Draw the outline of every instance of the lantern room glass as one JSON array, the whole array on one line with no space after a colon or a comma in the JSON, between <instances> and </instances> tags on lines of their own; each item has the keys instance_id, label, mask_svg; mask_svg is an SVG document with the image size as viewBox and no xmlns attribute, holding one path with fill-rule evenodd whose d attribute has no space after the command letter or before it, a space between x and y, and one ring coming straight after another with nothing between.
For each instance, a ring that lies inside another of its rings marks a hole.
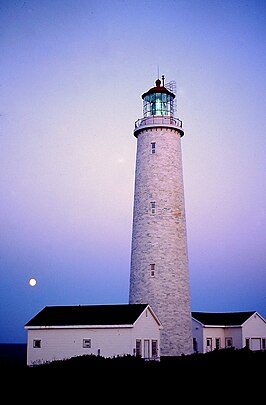
<instances>
[{"instance_id":1,"label":"lantern room glass","mask_svg":"<svg viewBox=\"0 0 266 405\"><path fill-rule=\"evenodd\" d=\"M173 98L171 95L161 92L155 93L157 92L148 94L144 97L143 106L143 116L145 117L154 116L152 115L161 116L173 116L174 114L174 105Z\"/></svg>"}]
</instances>

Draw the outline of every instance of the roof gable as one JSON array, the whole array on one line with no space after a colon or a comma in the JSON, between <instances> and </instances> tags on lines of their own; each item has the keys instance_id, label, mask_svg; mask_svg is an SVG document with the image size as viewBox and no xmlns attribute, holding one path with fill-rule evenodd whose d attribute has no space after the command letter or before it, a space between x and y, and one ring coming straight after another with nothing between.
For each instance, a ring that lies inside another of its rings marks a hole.
<instances>
[{"instance_id":1,"label":"roof gable","mask_svg":"<svg viewBox=\"0 0 266 405\"><path fill-rule=\"evenodd\" d=\"M247 311L245 312L216 312L212 313L202 312L192 312L192 317L197 321L204 325L223 326L232 326L241 325L255 313L257 311Z\"/></svg>"},{"instance_id":2,"label":"roof gable","mask_svg":"<svg viewBox=\"0 0 266 405\"><path fill-rule=\"evenodd\" d=\"M63 326L100 325L133 325L135 321L139 318L142 313L148 306L147 304L117 304L113 305L86 305L64 306L47 306L41 310L38 314L25 324L25 328L34 326L38 326L42 327L47 326Z\"/></svg>"}]
</instances>

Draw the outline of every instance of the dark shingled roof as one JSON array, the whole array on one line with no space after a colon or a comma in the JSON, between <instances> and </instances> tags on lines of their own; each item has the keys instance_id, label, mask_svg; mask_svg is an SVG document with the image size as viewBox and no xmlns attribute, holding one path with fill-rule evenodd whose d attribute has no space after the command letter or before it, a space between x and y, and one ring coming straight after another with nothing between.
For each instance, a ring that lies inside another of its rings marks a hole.
<instances>
[{"instance_id":1,"label":"dark shingled roof","mask_svg":"<svg viewBox=\"0 0 266 405\"><path fill-rule=\"evenodd\" d=\"M25 327L30 326L48 326L93 325L132 325L138 318L148 305L146 304L116 304L112 305L86 305L64 306L47 306L29 321L25 325Z\"/></svg>"},{"instance_id":2,"label":"dark shingled roof","mask_svg":"<svg viewBox=\"0 0 266 405\"><path fill-rule=\"evenodd\" d=\"M246 312L226 312L222 313L218 312L214 313L200 312L192 312L192 317L197 320L204 325L214 325L219 326L217 325L229 326L236 325L240 326L241 325L257 311L248 311Z\"/></svg>"}]
</instances>

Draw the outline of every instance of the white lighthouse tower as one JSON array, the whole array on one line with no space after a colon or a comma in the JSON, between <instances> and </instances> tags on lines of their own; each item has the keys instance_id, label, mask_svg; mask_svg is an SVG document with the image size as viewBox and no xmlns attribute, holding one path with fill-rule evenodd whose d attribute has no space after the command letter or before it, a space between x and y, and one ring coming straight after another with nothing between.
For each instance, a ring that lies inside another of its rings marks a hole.
<instances>
[{"instance_id":1,"label":"white lighthouse tower","mask_svg":"<svg viewBox=\"0 0 266 405\"><path fill-rule=\"evenodd\" d=\"M164 85L164 75L161 80L157 79L155 86L142 95L143 103L143 118L136 120L134 134L137 139L137 145L133 220L132 235L129 303L148 303L156 313L162 323L163 327L161 334L161 356L179 356L183 354L191 354L193 346L189 274L187 244L185 208L182 166L181 138L184 134L181 121L174 116L175 94Z\"/></svg>"}]
</instances>

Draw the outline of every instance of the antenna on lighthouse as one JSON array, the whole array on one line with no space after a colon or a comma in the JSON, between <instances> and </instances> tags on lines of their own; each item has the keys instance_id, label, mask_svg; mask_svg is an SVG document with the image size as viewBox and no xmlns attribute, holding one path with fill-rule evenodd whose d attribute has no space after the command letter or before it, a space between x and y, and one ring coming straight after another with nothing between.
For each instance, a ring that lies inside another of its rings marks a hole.
<instances>
[{"instance_id":1,"label":"antenna on lighthouse","mask_svg":"<svg viewBox=\"0 0 266 405\"><path fill-rule=\"evenodd\" d=\"M166 88L171 92L175 94L176 94L176 81L173 80L165 84L165 88ZM165 77L163 76L162 76L163 78Z\"/></svg>"},{"instance_id":2,"label":"antenna on lighthouse","mask_svg":"<svg viewBox=\"0 0 266 405\"><path fill-rule=\"evenodd\" d=\"M168 90L176 95L176 81L173 80L165 84L165 88L169 89ZM174 111L175 113L177 110L177 97L175 97L173 101Z\"/></svg>"}]
</instances>

